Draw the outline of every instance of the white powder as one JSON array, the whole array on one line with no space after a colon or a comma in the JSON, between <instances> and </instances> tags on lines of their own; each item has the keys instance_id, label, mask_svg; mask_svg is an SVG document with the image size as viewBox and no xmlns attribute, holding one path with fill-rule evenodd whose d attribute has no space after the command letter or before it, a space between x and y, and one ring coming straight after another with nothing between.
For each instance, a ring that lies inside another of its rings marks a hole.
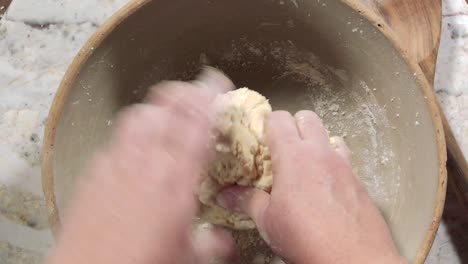
<instances>
[{"instance_id":1,"label":"white powder","mask_svg":"<svg viewBox=\"0 0 468 264\"><path fill-rule=\"evenodd\" d=\"M366 82L348 74L345 70L336 68L324 63L312 53L300 50L292 41L249 41L246 37L232 42L230 46L218 54L205 54L214 65L234 75L238 72L256 73L251 83L241 76L239 86L246 85L256 90L268 98L274 110L284 109L293 112L303 109L313 110L324 120L324 124L332 136L336 135L344 137L353 153L352 161L356 173L368 189L372 198L386 215L390 215L394 206L399 188L400 172L399 161L394 153L394 147L391 143L388 134L391 130L384 107L378 105L373 92ZM269 263L273 256L258 237L255 231L245 232L235 231L234 235L242 253L242 259L248 263L255 261ZM264 261L269 257L270 261Z\"/></svg>"},{"instance_id":2,"label":"white powder","mask_svg":"<svg viewBox=\"0 0 468 264\"><path fill-rule=\"evenodd\" d=\"M278 73L273 77L273 89L255 87L269 99L274 109L285 109L293 112L303 109L310 109L315 111L324 121L326 127L332 135L345 136L345 140L353 152L353 161L356 172L365 184L376 203L385 211L392 207L397 195L400 169L389 138L384 136L390 128L384 109L378 105L373 93L365 81L353 78L344 70L335 68L325 64L312 53L300 50L290 41L274 41L269 43L251 42L245 39L241 39L232 43L231 48L224 56L225 61L219 64L236 65L243 64L248 67L256 68L243 60L256 61L260 64L273 64L273 71ZM270 91L282 89L297 89L290 94ZM290 88L292 82L297 84L297 88ZM285 103L284 97L292 98ZM256 53L248 52L252 50L260 51Z\"/></svg>"}]
</instances>

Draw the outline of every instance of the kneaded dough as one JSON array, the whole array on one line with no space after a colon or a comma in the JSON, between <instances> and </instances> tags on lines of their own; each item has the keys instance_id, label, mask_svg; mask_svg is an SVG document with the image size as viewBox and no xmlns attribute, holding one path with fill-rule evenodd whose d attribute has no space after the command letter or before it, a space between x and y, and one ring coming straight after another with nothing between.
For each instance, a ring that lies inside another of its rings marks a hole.
<instances>
[{"instance_id":1,"label":"kneaded dough","mask_svg":"<svg viewBox=\"0 0 468 264\"><path fill-rule=\"evenodd\" d=\"M247 88L241 88L219 96L215 102L220 112L216 121L216 128L217 132L215 148L216 153L215 159L206 170L199 192L199 199L202 204L200 218L208 222L237 229L250 229L255 228L255 224L247 215L227 210L217 204L216 197L219 191L228 185L251 186L270 192L272 184L272 177L271 160L269 151L264 142L264 121L272 109L267 99L260 94Z\"/></svg>"},{"instance_id":2,"label":"kneaded dough","mask_svg":"<svg viewBox=\"0 0 468 264\"><path fill-rule=\"evenodd\" d=\"M251 186L270 192L273 180L270 154L264 140L264 123L266 118L272 111L271 106L266 98L255 91L245 88L241 88L216 97L215 103L220 111L216 121L216 130L215 159L206 170L200 188L198 196L202 205L200 213L201 220L215 224L230 227L234 229L255 229L255 224L249 216L225 209L217 204L216 197L220 190L229 185ZM331 137L330 142L332 148L337 149L340 141L338 137Z\"/></svg>"}]
</instances>

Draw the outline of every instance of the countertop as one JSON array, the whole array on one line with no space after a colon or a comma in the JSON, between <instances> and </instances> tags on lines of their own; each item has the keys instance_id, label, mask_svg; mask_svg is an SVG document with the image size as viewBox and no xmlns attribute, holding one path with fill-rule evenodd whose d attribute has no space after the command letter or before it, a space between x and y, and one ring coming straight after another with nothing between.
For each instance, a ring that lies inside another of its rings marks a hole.
<instances>
[{"instance_id":1,"label":"countertop","mask_svg":"<svg viewBox=\"0 0 468 264\"><path fill-rule=\"evenodd\" d=\"M0 263L39 263L52 245L52 236L49 230L41 186L40 171L40 155L44 126L46 124L48 111L59 83L73 57L88 38L112 13L126 3L126 0L82 0L78 1L60 0L13 0L5 15L0 21ZM435 90L465 156L468 157L468 4L463 0L443 0L443 26L442 37L436 72ZM468 218L459 206L449 185L447 200L443 219L427 263L468 263ZM7 8L1 8L9 0L0 0L0 13Z\"/></svg>"}]
</instances>

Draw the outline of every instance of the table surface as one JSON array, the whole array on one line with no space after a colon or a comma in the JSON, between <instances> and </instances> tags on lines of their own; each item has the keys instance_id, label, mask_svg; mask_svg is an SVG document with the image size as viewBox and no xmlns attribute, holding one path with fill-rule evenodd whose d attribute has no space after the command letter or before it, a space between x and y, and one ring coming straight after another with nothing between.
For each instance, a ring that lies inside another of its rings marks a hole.
<instances>
[{"instance_id":1,"label":"table surface","mask_svg":"<svg viewBox=\"0 0 468 264\"><path fill-rule=\"evenodd\" d=\"M59 83L67 67L78 50L92 33L116 10L124 4L127 0L83 0L79 1L59 0L14 0L8 9L4 7L12 0L0 0L0 14L7 10L0 22L0 228L0 260L4 263L39 263L52 244L52 237L48 227L47 219L40 181L40 152L44 126L50 105ZM463 0L443 0L443 30L435 80L435 89L455 135L466 157L468 156L468 4ZM467 263L468 257L468 218L459 206L449 185L446 205L443 220L426 263Z\"/></svg>"}]
</instances>

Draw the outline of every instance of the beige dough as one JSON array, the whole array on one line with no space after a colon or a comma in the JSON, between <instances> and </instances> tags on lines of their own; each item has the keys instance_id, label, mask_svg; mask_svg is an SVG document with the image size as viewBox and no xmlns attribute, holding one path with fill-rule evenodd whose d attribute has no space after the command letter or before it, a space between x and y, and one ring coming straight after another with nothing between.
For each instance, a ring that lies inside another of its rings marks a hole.
<instances>
[{"instance_id":1,"label":"beige dough","mask_svg":"<svg viewBox=\"0 0 468 264\"><path fill-rule=\"evenodd\" d=\"M242 88L219 96L215 102L221 111L216 122L217 137L215 147L216 152L215 159L206 171L199 192L199 199L202 204L200 215L201 220L215 224L230 227L236 229L255 229L255 224L247 215L227 210L218 205L216 201L216 196L224 187L232 185L251 186L270 192L273 179L271 165L271 159L269 151L265 144L264 137L264 123L267 116L272 110L271 106L266 98L260 94L247 88ZM340 137L332 137L329 142L333 148L337 150Z\"/></svg>"},{"instance_id":2,"label":"beige dough","mask_svg":"<svg viewBox=\"0 0 468 264\"><path fill-rule=\"evenodd\" d=\"M260 94L247 88L241 88L219 96L215 102L221 110L216 122L216 126L218 134L215 147L216 151L215 159L209 167L206 172L199 191L199 199L202 204L201 219L214 224L230 227L236 229L250 229L255 228L254 222L246 215L227 210L219 206L216 201L216 196L221 189L228 185L251 186L268 191L270 191L272 184L272 178L271 161L268 149L264 142L264 120L272 110L268 100Z\"/></svg>"}]
</instances>

